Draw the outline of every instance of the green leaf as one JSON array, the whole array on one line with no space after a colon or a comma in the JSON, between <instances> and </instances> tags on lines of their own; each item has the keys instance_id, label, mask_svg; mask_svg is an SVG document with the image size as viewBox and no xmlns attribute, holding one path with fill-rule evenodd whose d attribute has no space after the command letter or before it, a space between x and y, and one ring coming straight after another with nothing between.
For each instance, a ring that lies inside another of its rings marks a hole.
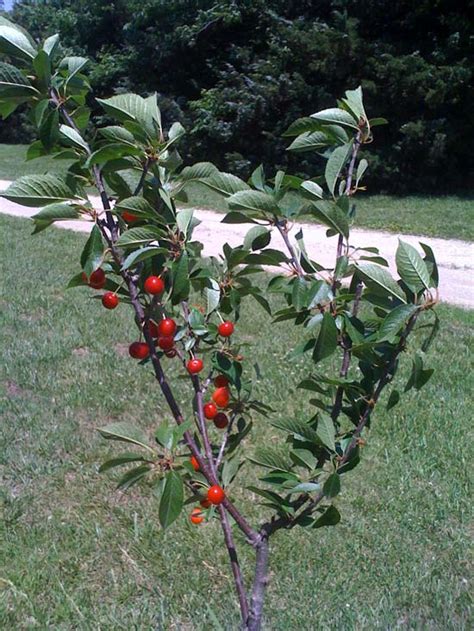
<instances>
[{"instance_id":1,"label":"green leaf","mask_svg":"<svg viewBox=\"0 0 474 631\"><path fill-rule=\"evenodd\" d=\"M296 277L293 282L292 288L291 303L296 311L300 311L307 307L309 283L304 278L300 277Z\"/></svg>"},{"instance_id":2,"label":"green leaf","mask_svg":"<svg viewBox=\"0 0 474 631\"><path fill-rule=\"evenodd\" d=\"M256 449L255 454L249 458L250 461L267 468L285 471L289 471L291 468L291 463L287 449L280 447L263 447Z\"/></svg>"},{"instance_id":3,"label":"green leaf","mask_svg":"<svg viewBox=\"0 0 474 631\"><path fill-rule=\"evenodd\" d=\"M178 260L173 265L172 271L173 277L173 281L172 298L173 304L178 304L179 302L188 298L190 290L189 269L189 262L187 253L183 252Z\"/></svg>"},{"instance_id":4,"label":"green leaf","mask_svg":"<svg viewBox=\"0 0 474 631\"><path fill-rule=\"evenodd\" d=\"M363 98L362 89L360 85L359 87L354 90L349 90L345 92L345 99L343 99L344 104L347 106L354 116L355 120L357 121L361 119L367 120L367 118L364 107L363 102Z\"/></svg>"},{"instance_id":5,"label":"green leaf","mask_svg":"<svg viewBox=\"0 0 474 631\"><path fill-rule=\"evenodd\" d=\"M325 496L330 498L334 497L339 494L341 487L340 476L336 473L332 473L326 480L323 487L323 491Z\"/></svg>"},{"instance_id":6,"label":"green leaf","mask_svg":"<svg viewBox=\"0 0 474 631\"><path fill-rule=\"evenodd\" d=\"M321 486L320 484L312 482L304 482L298 484L294 487L289 490L289 494L302 493L306 494L315 492L320 490Z\"/></svg>"},{"instance_id":7,"label":"green leaf","mask_svg":"<svg viewBox=\"0 0 474 631\"><path fill-rule=\"evenodd\" d=\"M140 428L126 422L117 422L98 429L99 433L106 439L130 443L140 446L152 452L154 450L147 444L148 440L146 434L144 434Z\"/></svg>"},{"instance_id":8,"label":"green leaf","mask_svg":"<svg viewBox=\"0 0 474 631\"><path fill-rule=\"evenodd\" d=\"M122 122L130 121L140 123L144 125L148 133L152 133L153 127L152 123L153 116L147 100L136 94L128 93L113 96L107 99L97 99L107 113L111 116Z\"/></svg>"},{"instance_id":9,"label":"green leaf","mask_svg":"<svg viewBox=\"0 0 474 631\"><path fill-rule=\"evenodd\" d=\"M385 342L393 343L397 338L398 334L410 316L417 310L417 306L413 305L400 305L387 314L387 316L383 320L377 335L377 341L380 342L387 341Z\"/></svg>"},{"instance_id":10,"label":"green leaf","mask_svg":"<svg viewBox=\"0 0 474 631\"><path fill-rule=\"evenodd\" d=\"M174 442L174 427L169 425L166 420L160 424L155 433L156 439L161 446L170 451L172 450Z\"/></svg>"},{"instance_id":11,"label":"green leaf","mask_svg":"<svg viewBox=\"0 0 474 631\"><path fill-rule=\"evenodd\" d=\"M316 528L335 525L339 523L341 519L340 513L335 506L331 505L327 509L315 522L313 527Z\"/></svg>"},{"instance_id":12,"label":"green leaf","mask_svg":"<svg viewBox=\"0 0 474 631\"><path fill-rule=\"evenodd\" d=\"M252 223L257 224L257 222L253 220L247 215L243 213L234 211L226 214L220 223L236 224L247 223Z\"/></svg>"},{"instance_id":13,"label":"green leaf","mask_svg":"<svg viewBox=\"0 0 474 631\"><path fill-rule=\"evenodd\" d=\"M192 181L199 180L212 177L214 174L218 174L219 172L216 166L209 162L201 162L185 168L181 171L179 176L182 181L187 183Z\"/></svg>"},{"instance_id":14,"label":"green leaf","mask_svg":"<svg viewBox=\"0 0 474 631\"><path fill-rule=\"evenodd\" d=\"M44 207L36 214L32 216L32 220L49 221L76 219L81 216L74 206L64 203L56 203Z\"/></svg>"},{"instance_id":15,"label":"green leaf","mask_svg":"<svg viewBox=\"0 0 474 631\"><path fill-rule=\"evenodd\" d=\"M240 191L249 190L249 186L239 178L229 173L215 172L213 174L199 181L213 190L225 196L230 196Z\"/></svg>"},{"instance_id":16,"label":"green leaf","mask_svg":"<svg viewBox=\"0 0 474 631\"><path fill-rule=\"evenodd\" d=\"M339 176L346 163L352 149L353 141L351 141L343 145L335 148L327 162L325 170L325 180L331 195L334 195L335 186Z\"/></svg>"},{"instance_id":17,"label":"green leaf","mask_svg":"<svg viewBox=\"0 0 474 631\"><path fill-rule=\"evenodd\" d=\"M264 226L255 226L250 229L245 236L243 245L245 249L252 250L258 250L266 247L270 242L271 238L271 234L269 230Z\"/></svg>"},{"instance_id":18,"label":"green leaf","mask_svg":"<svg viewBox=\"0 0 474 631\"><path fill-rule=\"evenodd\" d=\"M361 159L358 165L356 173L356 187L358 187L359 183L360 182L368 167L368 163L366 159Z\"/></svg>"},{"instance_id":19,"label":"green leaf","mask_svg":"<svg viewBox=\"0 0 474 631\"><path fill-rule=\"evenodd\" d=\"M145 477L147 473L152 469L148 464L143 464L126 472L120 479L117 485L117 489L125 491Z\"/></svg>"},{"instance_id":20,"label":"green leaf","mask_svg":"<svg viewBox=\"0 0 474 631\"><path fill-rule=\"evenodd\" d=\"M81 72L83 68L87 65L88 59L83 57L75 56L68 56L63 59L60 63L60 69L67 71L69 81L77 74Z\"/></svg>"},{"instance_id":21,"label":"green leaf","mask_svg":"<svg viewBox=\"0 0 474 631\"><path fill-rule=\"evenodd\" d=\"M98 133L105 138L110 141L114 143L124 143L129 144L135 146L135 139L133 135L129 131L122 127L118 126L110 126L98 129Z\"/></svg>"},{"instance_id":22,"label":"green leaf","mask_svg":"<svg viewBox=\"0 0 474 631\"><path fill-rule=\"evenodd\" d=\"M270 195L259 191L249 190L244 190L233 194L227 200L229 208L232 210L239 210L255 212L259 213L262 212L274 213L277 208L277 204L274 198Z\"/></svg>"},{"instance_id":23,"label":"green leaf","mask_svg":"<svg viewBox=\"0 0 474 631\"><path fill-rule=\"evenodd\" d=\"M303 117L294 121L282 135L283 137L287 137L298 136L304 133L308 132L312 132L320 130L322 124L313 118L309 117Z\"/></svg>"},{"instance_id":24,"label":"green leaf","mask_svg":"<svg viewBox=\"0 0 474 631\"><path fill-rule=\"evenodd\" d=\"M369 287L390 295L396 298L406 304L406 298L403 292L391 275L384 267L371 263L357 263L357 269L362 279Z\"/></svg>"},{"instance_id":25,"label":"green leaf","mask_svg":"<svg viewBox=\"0 0 474 631\"><path fill-rule=\"evenodd\" d=\"M416 355L412 365L412 371L409 379L405 387L405 392L409 391L413 386L416 390L420 390L427 382L431 377L434 371L433 369L423 369L423 361L421 355Z\"/></svg>"},{"instance_id":26,"label":"green leaf","mask_svg":"<svg viewBox=\"0 0 474 631\"><path fill-rule=\"evenodd\" d=\"M425 253L424 261L426 265L430 275L430 285L437 288L439 283L439 276L438 269L435 257L433 252L430 246L426 244L420 242L420 245Z\"/></svg>"},{"instance_id":27,"label":"green leaf","mask_svg":"<svg viewBox=\"0 0 474 631\"><path fill-rule=\"evenodd\" d=\"M147 461L142 455L133 453L123 453L118 456L103 463L99 468L100 473L104 472L118 466L132 462L143 461Z\"/></svg>"},{"instance_id":28,"label":"green leaf","mask_svg":"<svg viewBox=\"0 0 474 631\"><path fill-rule=\"evenodd\" d=\"M292 151L297 153L301 153L320 150L330 144L327 134L320 131L315 131L313 132L305 132L300 135L291 143L287 149L288 151Z\"/></svg>"},{"instance_id":29,"label":"green leaf","mask_svg":"<svg viewBox=\"0 0 474 631\"><path fill-rule=\"evenodd\" d=\"M335 451L335 430L334 423L330 416L325 414L321 413L318 420L317 431L317 435L320 440L323 444L325 446L332 451Z\"/></svg>"},{"instance_id":30,"label":"green leaf","mask_svg":"<svg viewBox=\"0 0 474 631\"><path fill-rule=\"evenodd\" d=\"M160 254L167 254L168 250L165 248L154 246L149 246L138 249L132 252L127 256L123 262L122 266L122 270L128 269L141 262L154 257Z\"/></svg>"},{"instance_id":31,"label":"green leaf","mask_svg":"<svg viewBox=\"0 0 474 631\"><path fill-rule=\"evenodd\" d=\"M347 239L349 235L349 225L347 217L337 204L329 201L320 201L318 202L313 202L309 208L310 214L320 221L322 223L342 235Z\"/></svg>"},{"instance_id":32,"label":"green leaf","mask_svg":"<svg viewBox=\"0 0 474 631\"><path fill-rule=\"evenodd\" d=\"M337 347L337 329L334 318L329 312L324 313L322 322L318 337L313 352L313 361L316 363L332 355L335 351Z\"/></svg>"},{"instance_id":33,"label":"green leaf","mask_svg":"<svg viewBox=\"0 0 474 631\"><path fill-rule=\"evenodd\" d=\"M38 81L41 85L42 91L47 92L50 83L51 77L51 61L49 56L44 50L40 50L33 61L33 65Z\"/></svg>"},{"instance_id":34,"label":"green leaf","mask_svg":"<svg viewBox=\"0 0 474 631\"><path fill-rule=\"evenodd\" d=\"M36 49L26 35L16 27L7 25L3 21L0 24L0 52L9 56L29 61L33 60L37 53Z\"/></svg>"},{"instance_id":35,"label":"green leaf","mask_svg":"<svg viewBox=\"0 0 474 631\"><path fill-rule=\"evenodd\" d=\"M128 144L122 144L115 143L111 144L108 144L93 152L88 159L87 166L98 164L104 164L110 161L129 156L138 156L144 153L142 149Z\"/></svg>"},{"instance_id":36,"label":"green leaf","mask_svg":"<svg viewBox=\"0 0 474 631\"><path fill-rule=\"evenodd\" d=\"M400 394L397 390L393 390L390 394L386 407L387 411L393 408L400 400Z\"/></svg>"},{"instance_id":37,"label":"green leaf","mask_svg":"<svg viewBox=\"0 0 474 631\"><path fill-rule=\"evenodd\" d=\"M115 210L121 213L127 211L140 217L157 218L157 214L151 204L147 200L142 197L133 196L124 199L118 202L115 207Z\"/></svg>"},{"instance_id":38,"label":"green leaf","mask_svg":"<svg viewBox=\"0 0 474 631\"><path fill-rule=\"evenodd\" d=\"M318 199L323 199L323 190L321 186L315 182L309 180L302 182L301 187L306 194L309 194L310 197L314 197Z\"/></svg>"},{"instance_id":39,"label":"green leaf","mask_svg":"<svg viewBox=\"0 0 474 631\"><path fill-rule=\"evenodd\" d=\"M59 132L66 144L71 145L77 148L86 152L89 152L89 147L86 141L82 137L79 132L72 128L67 125L62 124L59 128Z\"/></svg>"},{"instance_id":40,"label":"green leaf","mask_svg":"<svg viewBox=\"0 0 474 631\"><path fill-rule=\"evenodd\" d=\"M31 207L36 207L59 202L71 200L77 197L70 189L62 178L54 175L45 174L43 175L33 175L23 176L19 178L8 187L6 191L2 192L1 196L13 202Z\"/></svg>"},{"instance_id":41,"label":"green leaf","mask_svg":"<svg viewBox=\"0 0 474 631\"><path fill-rule=\"evenodd\" d=\"M55 34L51 36L47 38L46 38L43 44L43 50L51 57L53 57L59 45L59 34Z\"/></svg>"},{"instance_id":42,"label":"green leaf","mask_svg":"<svg viewBox=\"0 0 474 631\"><path fill-rule=\"evenodd\" d=\"M48 151L52 149L59 139L59 111L56 109L47 109L41 118L41 121L39 127L39 137L43 145Z\"/></svg>"},{"instance_id":43,"label":"green leaf","mask_svg":"<svg viewBox=\"0 0 474 631\"><path fill-rule=\"evenodd\" d=\"M358 130L358 126L357 122L351 114L344 110L339 108L331 108L323 110L311 115L312 118L322 123L340 125Z\"/></svg>"},{"instance_id":44,"label":"green leaf","mask_svg":"<svg viewBox=\"0 0 474 631\"><path fill-rule=\"evenodd\" d=\"M411 291L417 293L424 288L429 290L430 286L430 275L427 266L415 248L409 244L399 239L399 245L396 252L396 260L397 270L401 278Z\"/></svg>"},{"instance_id":45,"label":"green leaf","mask_svg":"<svg viewBox=\"0 0 474 631\"><path fill-rule=\"evenodd\" d=\"M206 302L206 317L210 315L219 305L221 292L218 282L213 279L208 280L210 287L205 287L203 292Z\"/></svg>"},{"instance_id":46,"label":"green leaf","mask_svg":"<svg viewBox=\"0 0 474 631\"><path fill-rule=\"evenodd\" d=\"M299 449L294 449L290 452L290 456L296 465L303 466L311 471L316 468L317 464L317 459L312 453L312 452L306 449L301 449L297 448Z\"/></svg>"},{"instance_id":47,"label":"green leaf","mask_svg":"<svg viewBox=\"0 0 474 631\"><path fill-rule=\"evenodd\" d=\"M14 66L4 62L0 62L0 98L28 98L39 94L24 74Z\"/></svg>"},{"instance_id":48,"label":"green leaf","mask_svg":"<svg viewBox=\"0 0 474 631\"><path fill-rule=\"evenodd\" d=\"M117 245L125 249L129 248L133 248L150 243L151 242L156 241L163 236L163 231L157 227L151 226L143 226L129 229L122 234L117 241Z\"/></svg>"},{"instance_id":49,"label":"green leaf","mask_svg":"<svg viewBox=\"0 0 474 631\"><path fill-rule=\"evenodd\" d=\"M166 474L164 488L161 497L159 509L159 520L162 527L164 529L168 528L178 517L181 512L183 506L184 496L183 483L179 474L174 471L171 471Z\"/></svg>"},{"instance_id":50,"label":"green leaf","mask_svg":"<svg viewBox=\"0 0 474 631\"><path fill-rule=\"evenodd\" d=\"M81 259L80 259L82 268L88 277L101 265L103 258L104 246L100 229L95 224L81 254Z\"/></svg>"},{"instance_id":51,"label":"green leaf","mask_svg":"<svg viewBox=\"0 0 474 631\"><path fill-rule=\"evenodd\" d=\"M279 419L270 423L275 427L292 434L295 436L314 443L319 444L320 440L315 430L305 421L295 418L291 418L287 419Z\"/></svg>"}]
</instances>

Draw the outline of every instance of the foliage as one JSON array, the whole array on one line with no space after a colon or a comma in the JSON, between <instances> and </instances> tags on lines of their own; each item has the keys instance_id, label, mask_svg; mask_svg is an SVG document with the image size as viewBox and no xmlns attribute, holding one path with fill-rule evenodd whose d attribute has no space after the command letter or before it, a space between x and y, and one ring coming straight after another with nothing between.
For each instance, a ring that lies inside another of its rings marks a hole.
<instances>
[{"instance_id":1,"label":"foliage","mask_svg":"<svg viewBox=\"0 0 474 631\"><path fill-rule=\"evenodd\" d=\"M373 141L373 128L383 121L367 116L361 87L348 91L335 105L292 123L287 133L294 138L289 150L315 151L304 143L310 134L327 160L323 176L306 180L278 170L269 179L260 165L246 182L206 161L184 167L177 149L186 131L178 121L165 128L156 97L127 93L97 100L113 123L89 131L87 58L62 54L56 34L38 45L14 24L0 23L0 50L16 62L0 67L0 108L4 117L27 102L40 137L29 148L30 157L53 154L73 159L64 177L54 174L20 176L2 195L9 200L41 209L34 217L36 234L58 221L75 218L94 223L80 258L80 269L68 286L87 286L112 292L132 309L141 340L130 345L130 355L152 370L171 413L172 423L163 409L152 439L133 423L118 420L98 429L104 439L124 444L126 450L102 465L102 470L127 466L117 485L123 490L147 480L159 502L158 519L165 530L179 518L186 503L210 501L201 508L205 520L220 519L246 629L260 630L268 571L268 540L275 531L301 526L311 530L338 524L341 518L336 501L346 474L359 465L362 435L385 388L392 382L414 326L425 319L426 339L413 360L405 391L423 388L433 371L425 367L424 356L439 327L437 316L429 314L437 299L438 272L432 249L421 243L421 252L400 240L396 258L398 279L394 278L376 248L352 248L349 241L354 199L369 165L358 149ZM307 393L313 412L274 419L272 403L255 397L251 370L238 335L238 319L247 299L253 299L271 316L270 293L279 296L284 306L273 313L274 321L290 321L306 330L301 343L290 350L293 357L311 354L312 366L298 387ZM252 224L243 244L234 248L225 243L221 258L203 259L202 244L192 236L199 222L190 208L177 212L176 202L186 198L186 187L198 183L225 197L229 210L223 222ZM335 267L326 269L307 255L302 231L291 237L291 223L306 214L328 226L327 238L335 237ZM251 598L247 596L235 550L230 518L256 552L256 566ZM258 497L270 511L270 518L255 529L230 497L237 485ZM192 414L184 416L179 400L180 381L166 379L167 361L182 363L182 375L192 386ZM248 455L255 416L270 417L278 437ZM208 396L225 411L225 430L215 440L209 432L204 402ZM261 468L260 484L249 486L242 473L248 460ZM276 271L265 289L253 279L265 265ZM86 192L92 184L99 191L102 208L96 208ZM237 322L237 335L221 333L220 321ZM174 318L172 334L159 333L165 317ZM401 399L398 390L392 390L389 402L391 408ZM220 381L211 395L211 385L217 376ZM201 379L202 358L206 360L206 372Z\"/></svg>"},{"instance_id":2,"label":"foliage","mask_svg":"<svg viewBox=\"0 0 474 631\"><path fill-rule=\"evenodd\" d=\"M446 0L437 3L435 12L430 3L415 4L408 2L332 0L317 3L247 0L241 2L200 0L167 2L152 0L122 0L105 3L95 0L23 0L15 5L14 18L38 37L61 31L64 42L77 54L93 56L90 79L96 93L108 95L113 90L158 91L164 116L177 117L193 130L193 144L186 156L192 161L213 158L219 166L247 177L260 162L272 168L277 155L280 167L290 166L310 175L322 162L314 153L297 162L285 153L281 134L293 120L307 112L331 106L332 95L361 82L372 111L384 111L390 124L378 137L368 181L370 189L397 192L440 192L467 191L473 168L472 154L465 139L474 133L474 118L469 98L472 87L472 30L467 5L454 10ZM2 139L11 133L11 127L4 127Z\"/></svg>"}]
</instances>

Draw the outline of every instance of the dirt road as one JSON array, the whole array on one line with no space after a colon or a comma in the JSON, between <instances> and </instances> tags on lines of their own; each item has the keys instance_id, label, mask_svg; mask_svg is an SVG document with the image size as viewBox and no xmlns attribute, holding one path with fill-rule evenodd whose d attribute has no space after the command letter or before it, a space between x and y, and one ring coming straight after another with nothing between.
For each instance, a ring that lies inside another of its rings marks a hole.
<instances>
[{"instance_id":1,"label":"dirt road","mask_svg":"<svg viewBox=\"0 0 474 631\"><path fill-rule=\"evenodd\" d=\"M474 244L465 241L408 235L396 235L392 233L358 229L352 229L350 244L356 247L378 247L388 261L391 269L395 271L395 253L398 243L398 237L417 247L420 241L431 246L437 259L440 276L440 297L442 301L469 308L474 308ZM244 236L251 226L243 224L221 224L223 215L212 211L196 209L194 215L202 221L195 231L195 237L204 243L204 255L218 255L226 242L233 246L241 244ZM327 239L325 235L326 229L315 224L298 224L294 231L301 225L309 255L324 266L329 266L334 264L336 238ZM0 197L0 212L21 217L31 217L37 210L14 204ZM91 223L80 221L68 221L55 224L62 228L87 232L91 229ZM280 236L275 233L272 237L271 247L284 248ZM9 182L0 180L0 190L7 188Z\"/></svg>"}]
</instances>

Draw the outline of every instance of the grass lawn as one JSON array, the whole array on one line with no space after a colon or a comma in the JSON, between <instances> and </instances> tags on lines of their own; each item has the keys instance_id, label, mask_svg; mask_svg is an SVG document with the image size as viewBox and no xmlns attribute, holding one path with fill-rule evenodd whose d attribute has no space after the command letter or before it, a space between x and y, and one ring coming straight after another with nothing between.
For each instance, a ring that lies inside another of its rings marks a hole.
<instances>
[{"instance_id":1,"label":"grass lawn","mask_svg":"<svg viewBox=\"0 0 474 631\"><path fill-rule=\"evenodd\" d=\"M385 230L397 233L406 233L467 240L474 240L474 198L465 198L454 196L439 197L417 196L398 197L379 195L370 196L359 194L357 205L356 227ZM8 145L0 144L0 179L13 180L21 174L52 172L61 173L68 167L68 161L57 160L47 157L25 163L26 145ZM196 185L189 190L189 205L217 210L225 210L225 203L221 197L203 186Z\"/></svg>"},{"instance_id":2,"label":"grass lawn","mask_svg":"<svg viewBox=\"0 0 474 631\"><path fill-rule=\"evenodd\" d=\"M158 526L157 507L147 487L134 487L126 496L114 491L114 475L98 475L97 465L121 447L102 440L94 429L120 417L153 429L168 414L148 367L138 367L125 353L135 334L130 311L123 306L107 313L86 289L63 290L68 278L74 274L84 236L53 228L33 238L28 221L0 216L0 270L1 374L0 379L1 437L0 629L238 629L238 617L230 573L217 522L193 528L184 516L165 534ZM421 393L409 392L406 406L377 412L361 465L344 479L343 493L336 499L344 519L336 528L278 533L274 540L265 628L276 631L326 629L472 629L469 619L469 465L472 461L472 409L468 395L473 388L469 342L474 313L441 305L442 329L429 358L437 372ZM285 339L296 334L284 323L272 326L254 303L247 303L237 331L242 339L254 342L263 377L257 388L282 416L298 414L303 406L295 386L304 366L285 361ZM256 418L255 443L271 439L275 432L266 419ZM251 495L235 486L230 495L241 507ZM253 555L241 544L244 567L249 568ZM265 512L254 503L250 505L251 520Z\"/></svg>"}]
</instances>

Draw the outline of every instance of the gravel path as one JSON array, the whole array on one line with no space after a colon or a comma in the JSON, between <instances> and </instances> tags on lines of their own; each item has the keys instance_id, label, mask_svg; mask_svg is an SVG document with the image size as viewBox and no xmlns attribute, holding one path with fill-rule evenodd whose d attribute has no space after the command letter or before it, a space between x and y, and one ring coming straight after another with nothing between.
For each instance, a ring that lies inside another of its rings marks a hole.
<instances>
[{"instance_id":1,"label":"gravel path","mask_svg":"<svg viewBox=\"0 0 474 631\"><path fill-rule=\"evenodd\" d=\"M474 308L474 243L457 240L396 234L371 230L353 229L351 233L351 245L358 247L378 247L388 261L391 269L395 270L395 253L398 243L398 237L417 247L419 240L431 246L437 259L440 277L440 300L468 308ZM195 216L203 222L195 230L195 237L204 243L203 255L218 255L221 251L222 245L227 242L232 246L241 244L244 236L251 226L244 224L221 224L223 215L212 211L195 209ZM313 224L302 224L306 247L310 256L324 266L330 266L334 264L336 238L325 239L326 228ZM0 213L23 217L31 217L37 210L21 206L0 198ZM65 221L55 224L62 228L78 231L88 232L91 228L91 223L80 221ZM272 238L271 247L284 248L280 236L275 232ZM0 190L4 190L10 182L0 180Z\"/></svg>"}]
</instances>

